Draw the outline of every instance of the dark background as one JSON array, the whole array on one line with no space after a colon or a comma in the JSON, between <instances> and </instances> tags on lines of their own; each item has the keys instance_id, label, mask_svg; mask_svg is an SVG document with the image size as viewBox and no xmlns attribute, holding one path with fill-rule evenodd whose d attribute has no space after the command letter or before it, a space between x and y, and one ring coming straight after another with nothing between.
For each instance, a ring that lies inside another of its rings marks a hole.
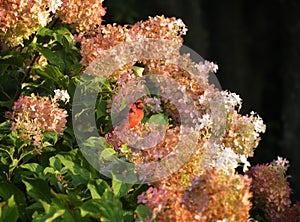
<instances>
[{"instance_id":1,"label":"dark background","mask_svg":"<svg viewBox=\"0 0 300 222\"><path fill-rule=\"evenodd\" d=\"M239 94L243 100L242 114L246 114L253 110L259 113L267 125L267 132L263 135L260 144L251 160L252 164L270 162L280 156L287 158L290 162L288 173L291 177L289 179L293 191L292 200L300 200L300 147L300 2L296 0L275 0L271 1L247 0L155 0L147 1L131 0L108 0L103 2L108 14L104 17L107 23L116 22L121 24L128 23L134 23L140 20L145 20L149 16L161 15L174 16L182 19L189 29L184 44L194 50L204 58L219 65L217 76L223 88Z\"/></svg>"}]
</instances>

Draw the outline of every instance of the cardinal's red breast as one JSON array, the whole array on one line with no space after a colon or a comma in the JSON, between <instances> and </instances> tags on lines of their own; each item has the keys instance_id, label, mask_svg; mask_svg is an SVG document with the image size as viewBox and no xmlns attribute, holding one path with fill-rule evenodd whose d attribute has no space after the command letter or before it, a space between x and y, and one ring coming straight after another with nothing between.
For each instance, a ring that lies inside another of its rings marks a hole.
<instances>
[{"instance_id":1,"label":"cardinal's red breast","mask_svg":"<svg viewBox=\"0 0 300 222\"><path fill-rule=\"evenodd\" d=\"M144 113L143 109L144 105L141 100L138 100L134 103L133 103L129 111L129 127L132 128L139 124L142 120L144 117Z\"/></svg>"}]
</instances>

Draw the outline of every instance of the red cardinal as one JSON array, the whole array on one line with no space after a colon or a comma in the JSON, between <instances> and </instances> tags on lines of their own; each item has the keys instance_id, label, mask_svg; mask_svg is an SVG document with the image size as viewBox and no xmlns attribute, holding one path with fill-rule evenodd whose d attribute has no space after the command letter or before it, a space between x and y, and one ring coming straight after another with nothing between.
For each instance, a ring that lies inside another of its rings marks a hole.
<instances>
[{"instance_id":1,"label":"red cardinal","mask_svg":"<svg viewBox=\"0 0 300 222\"><path fill-rule=\"evenodd\" d=\"M129 112L129 127L132 128L139 124L142 120L144 117L144 113L143 109L144 105L141 100L137 100L132 104L130 109Z\"/></svg>"}]
</instances>

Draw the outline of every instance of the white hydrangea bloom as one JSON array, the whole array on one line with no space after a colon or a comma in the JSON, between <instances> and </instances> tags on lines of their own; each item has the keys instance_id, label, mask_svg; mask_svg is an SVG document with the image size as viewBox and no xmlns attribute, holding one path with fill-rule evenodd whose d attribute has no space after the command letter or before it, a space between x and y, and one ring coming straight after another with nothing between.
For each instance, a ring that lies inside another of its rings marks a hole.
<instances>
[{"instance_id":1,"label":"white hydrangea bloom","mask_svg":"<svg viewBox=\"0 0 300 222\"><path fill-rule=\"evenodd\" d=\"M258 115L256 113L252 111L250 114L253 116L253 120L254 128L257 133L264 133L266 129L266 125L263 122L262 118ZM257 115L255 116L254 116L255 114Z\"/></svg>"},{"instance_id":2,"label":"white hydrangea bloom","mask_svg":"<svg viewBox=\"0 0 300 222\"><path fill-rule=\"evenodd\" d=\"M203 63L204 62L200 62L197 64L195 66L199 72L199 73L203 73L206 74L210 72L212 72L216 73L218 69L218 65L214 64L213 62L206 61Z\"/></svg>"},{"instance_id":3,"label":"white hydrangea bloom","mask_svg":"<svg viewBox=\"0 0 300 222\"><path fill-rule=\"evenodd\" d=\"M55 90L54 91L55 94L54 99L55 99L63 101L64 103L68 103L70 99L70 97L67 91L68 90L63 90L57 89Z\"/></svg>"},{"instance_id":4,"label":"white hydrangea bloom","mask_svg":"<svg viewBox=\"0 0 300 222\"><path fill-rule=\"evenodd\" d=\"M245 164L244 165L243 168L243 172L244 172L248 171L248 167L252 166L251 165L249 161L247 159L246 155L240 155L240 159L241 163Z\"/></svg>"},{"instance_id":5,"label":"white hydrangea bloom","mask_svg":"<svg viewBox=\"0 0 300 222\"><path fill-rule=\"evenodd\" d=\"M170 28L173 29L171 28L175 27L179 30L179 34L182 35L186 35L186 34L188 30L185 24L184 23L181 19L178 19L174 21L172 25L171 23L170 26L174 26Z\"/></svg>"},{"instance_id":6,"label":"white hydrangea bloom","mask_svg":"<svg viewBox=\"0 0 300 222\"><path fill-rule=\"evenodd\" d=\"M50 12L55 13L56 11L63 3L61 0L50 0L49 5L49 10Z\"/></svg>"},{"instance_id":7,"label":"white hydrangea bloom","mask_svg":"<svg viewBox=\"0 0 300 222\"><path fill-rule=\"evenodd\" d=\"M242 100L239 95L238 95L235 93L230 92L226 91L222 91L221 94L224 98L226 111L227 110L231 110L235 108L236 107L238 107L238 110L240 110L242 105Z\"/></svg>"},{"instance_id":8,"label":"white hydrangea bloom","mask_svg":"<svg viewBox=\"0 0 300 222\"><path fill-rule=\"evenodd\" d=\"M289 166L289 161L286 159L278 156L276 161L275 159L273 162L274 164L283 168L284 168L286 171Z\"/></svg>"},{"instance_id":9,"label":"white hydrangea bloom","mask_svg":"<svg viewBox=\"0 0 300 222\"><path fill-rule=\"evenodd\" d=\"M194 218L196 220L201 220L202 217L198 215L195 215Z\"/></svg>"},{"instance_id":10,"label":"white hydrangea bloom","mask_svg":"<svg viewBox=\"0 0 300 222\"><path fill-rule=\"evenodd\" d=\"M226 219L219 220L221 219L217 220L217 222L228 222L228 220Z\"/></svg>"},{"instance_id":11,"label":"white hydrangea bloom","mask_svg":"<svg viewBox=\"0 0 300 222\"><path fill-rule=\"evenodd\" d=\"M42 12L38 12L38 21L41 26L44 27L47 25L49 18L49 13L48 11L44 11Z\"/></svg>"},{"instance_id":12,"label":"white hydrangea bloom","mask_svg":"<svg viewBox=\"0 0 300 222\"><path fill-rule=\"evenodd\" d=\"M231 148L227 147L218 155L218 158L216 162L216 168L224 170L227 174L231 174L238 166L238 163L239 157Z\"/></svg>"},{"instance_id":13,"label":"white hydrangea bloom","mask_svg":"<svg viewBox=\"0 0 300 222\"><path fill-rule=\"evenodd\" d=\"M200 128L203 129L203 128L211 126L213 123L211 119L211 116L208 114L204 114L200 120Z\"/></svg>"},{"instance_id":14,"label":"white hydrangea bloom","mask_svg":"<svg viewBox=\"0 0 300 222\"><path fill-rule=\"evenodd\" d=\"M213 158L211 155L210 163L209 165L214 168L218 171L223 171L227 174L233 174L238 166L238 164L240 161L240 156L235 153L232 149L232 148L221 146L223 145L216 144L212 147L214 151L213 154L212 152Z\"/></svg>"},{"instance_id":15,"label":"white hydrangea bloom","mask_svg":"<svg viewBox=\"0 0 300 222\"><path fill-rule=\"evenodd\" d=\"M203 91L205 92L201 95L200 95L199 99L199 103L202 105L203 105L208 102L206 100L207 96L207 93L208 95L207 91Z\"/></svg>"}]
</instances>

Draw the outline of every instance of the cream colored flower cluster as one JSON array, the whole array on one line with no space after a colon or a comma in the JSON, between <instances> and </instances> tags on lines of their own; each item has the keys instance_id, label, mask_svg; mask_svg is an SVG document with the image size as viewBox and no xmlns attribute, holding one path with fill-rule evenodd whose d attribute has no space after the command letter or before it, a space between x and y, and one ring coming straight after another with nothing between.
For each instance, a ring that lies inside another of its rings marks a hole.
<instances>
[{"instance_id":1,"label":"cream colored flower cluster","mask_svg":"<svg viewBox=\"0 0 300 222\"><path fill-rule=\"evenodd\" d=\"M82 32L92 29L96 26L101 24L102 18L105 14L105 9L102 5L103 0L30 0L0 0L0 42L12 47L22 45L24 39L28 39L33 33L37 31L40 26L45 27L52 19L53 15L61 19L65 23L71 24L75 27L77 31Z\"/></svg>"},{"instance_id":2,"label":"cream colored flower cluster","mask_svg":"<svg viewBox=\"0 0 300 222\"><path fill-rule=\"evenodd\" d=\"M189 186L183 190L177 189L173 186L164 184L160 184L156 187L151 187L145 192L138 197L138 202L146 205L153 213L151 218L147 218L152 222L154 218L158 221L189 221L193 222L202 221L232 221L243 222L248 221L250 209L252 205L249 199L251 197L250 188L251 180L248 176L234 175L228 175L209 170L201 175L194 178L190 186Z\"/></svg>"},{"instance_id":3,"label":"cream colored flower cluster","mask_svg":"<svg viewBox=\"0 0 300 222\"><path fill-rule=\"evenodd\" d=\"M134 149L130 146L124 148L123 143L117 138L133 139L129 136L117 137L114 131L106 137L110 144L130 161L142 167L149 174L142 174L145 178L152 177L161 179L139 197L139 201L145 204L153 212L153 217L160 221L247 221L251 204L250 179L237 174L236 169L242 163L245 172L251 164L246 159L253 154L253 150L258 146L259 134L265 131L265 126L260 117L252 113L248 116L244 116L238 113L242 103L240 98L237 94L219 90L207 82L209 72L215 72L218 66L206 61L195 65L188 56L182 64L167 63L163 60L152 59L143 61L144 75L158 74L177 81L179 85L159 83L160 89L165 93L170 91L174 101L183 100L182 104L191 104L184 101L184 95L190 95L198 112L187 109L181 109L170 102L162 99L163 109L168 113L171 120L161 143L151 149L139 150ZM193 126L189 124L184 124L184 120L180 118L182 113L187 113L195 120L194 124L199 134L196 146L186 147L187 150L181 150L181 153L194 152L181 166L180 169L168 177L160 178L164 171L169 170L164 168L147 167L145 163L163 161L165 157L175 156L180 161L182 160L178 150L174 149L181 138L181 133ZM118 56L124 57L124 50L129 54L125 57L132 57L133 51L128 50L125 43L123 48L114 47L114 56L107 57L103 49L97 59L98 63L93 73L100 76L105 76L109 69L102 68L100 60L107 66L105 58L113 58L112 63L117 66ZM133 74L126 84L127 88L115 96L115 101L121 101L121 98L130 98L130 94L141 89L137 82L138 76ZM146 53L143 48L148 48L146 43L136 47L137 54L153 54L153 58L159 57L155 53L160 54L160 58L164 58L165 53L163 44L160 48L150 47ZM142 136L148 133L147 124L140 123L138 127L130 130L132 134ZM184 70L184 66L196 72L191 74L188 69ZM194 79L194 75L200 78ZM174 49L174 53L179 52ZM180 98L176 97L177 93Z\"/></svg>"},{"instance_id":4,"label":"cream colored flower cluster","mask_svg":"<svg viewBox=\"0 0 300 222\"><path fill-rule=\"evenodd\" d=\"M259 134L266 130L261 118L254 113L244 116L238 113L243 102L237 94L225 91L221 91L208 82L209 73L217 71L217 65L206 61L196 64L187 56L182 59L178 59L178 52L176 47L169 47L170 54L166 53L164 42L157 47L154 42L149 43L150 48L147 41L139 41L140 45L136 45L135 50L131 50L126 43L117 45L123 41L127 42L129 34L132 30L115 25L110 27L111 33L107 29L99 35L99 41L105 41L103 45L95 46L100 50L95 53L98 57L87 70L97 76L106 76L118 68L120 64L137 61L134 52L138 55L147 55L143 62L143 75L149 75L149 81L154 75L164 76L169 79L168 85L161 81L157 83L162 93L172 96L169 101L162 99L163 109L169 116L169 124L162 142L151 149L137 150L124 141L132 139L132 135L144 136L149 133L149 126L141 122L138 127L130 130L131 136L125 134L121 137L114 131L105 138L116 150L124 155L130 161L137 164L137 171L140 172L139 165L149 174L143 174L141 179L151 177L156 178L160 181L156 183L140 196L139 201L146 204L158 221L215 221L219 220L238 221L247 221L251 204L249 200L251 196L250 189L250 179L237 174L236 168L241 164L246 172L250 164L247 160L257 146L260 139ZM122 91L117 93L114 98L117 104L121 104L121 99L130 98L141 90L138 80L139 75L131 75ZM162 178L163 172L169 170L169 164L166 168L152 167L148 162L161 162L171 156L175 156L182 164L179 170L168 177ZM186 146L184 150L174 149L180 140L187 140L181 134L186 131L196 129L199 134L195 146ZM141 37L145 30L147 38L165 38L176 43L180 36L169 39L169 33L162 36L141 23L139 31L134 32ZM185 112L195 121L184 123L185 119L181 118ZM183 153L192 153L184 163L181 158ZM185 107L173 105L172 101L180 101ZM171 79L177 80L178 86L170 83ZM195 110L189 109L190 104L194 105ZM193 185L197 178L201 178L197 184ZM117 38L113 38L113 33L117 33ZM147 33L148 29L155 33ZM200 193L207 196L199 197ZM104 36L110 36L106 40ZM184 196L188 197L184 202ZM202 204L198 204L202 201L206 202ZM91 38L86 40L95 41ZM110 66L115 68L106 68ZM184 98L193 98L189 100Z\"/></svg>"},{"instance_id":5,"label":"cream colored flower cluster","mask_svg":"<svg viewBox=\"0 0 300 222\"><path fill-rule=\"evenodd\" d=\"M157 74L164 77L162 78L153 77L163 94L170 95L170 101L163 100L164 110L168 113L172 123L172 128L182 126L186 130L190 130L199 132L199 143L195 151L203 161L197 163L199 167L210 168L223 171L229 174L235 174L235 169L239 164L243 164L245 172L250 165L246 158L253 155L253 151L257 146L260 139L259 134L265 132L265 126L261 118L253 113L249 116L244 116L238 113L243 102L237 94L225 91L220 91L213 85L208 82L209 73L218 71L216 64L206 61L195 64L189 56L179 56L178 46L182 44L175 41L182 37L175 35L174 39L169 39L169 32L162 36L156 34L155 29L152 30L149 21L139 23L142 28L141 33L145 32L149 38L143 38L138 41L127 41L127 37L134 28L129 29L116 25L106 26L107 28L103 30L98 39L93 38L85 39L88 41L98 41L99 45L94 47L99 49L94 55L98 54L97 59L93 61L85 71L96 76L107 77L120 68L121 69L127 64L137 62L143 63L143 70L142 75L149 75L149 81L152 74ZM130 75L130 79L124 85L124 89L117 91L114 97L114 104L121 104L124 98L128 99L134 97L133 95L144 95L145 90L144 79L140 79L138 75ZM161 153L154 153L138 156L143 158L138 160L139 163L149 159L153 160L157 157L162 158ZM184 122L187 116L191 118L191 122ZM116 106L116 110L110 110L114 113L122 108ZM153 41L155 35L160 41ZM179 102L175 107L173 101ZM176 80L170 85L171 79ZM169 81L162 81L165 77ZM150 27L142 25L147 23ZM153 151L158 151L161 149L153 149ZM151 35L149 30L155 33ZM166 37L166 41L160 39ZM126 69L131 69L130 65ZM188 112L188 116L183 114ZM143 131L142 126L139 130ZM124 135L125 139L129 136ZM141 57L146 59L140 60ZM135 101L127 101L129 103ZM166 27L163 22L163 27Z\"/></svg>"},{"instance_id":6,"label":"cream colored flower cluster","mask_svg":"<svg viewBox=\"0 0 300 222\"><path fill-rule=\"evenodd\" d=\"M57 15L62 21L66 23L75 25L77 31L81 32L85 32L86 31L91 30L96 26L101 24L102 20L102 16L104 16L106 12L102 5L103 1L104 0L63 0L63 4L56 11L56 17Z\"/></svg>"},{"instance_id":7,"label":"cream colored flower cluster","mask_svg":"<svg viewBox=\"0 0 300 222\"><path fill-rule=\"evenodd\" d=\"M182 43L183 41L181 35L186 33L186 28L183 23L179 23L177 19L173 17L171 18L167 18L163 16L156 16L154 17L149 17L149 19L145 21L141 21L131 26L126 25L122 26L115 24L109 24L105 26L100 26L96 29L88 32L84 34L80 34L76 37L77 41L81 43L82 65L87 66L91 62L104 50L110 49L120 43L127 41L136 41L147 38L150 39L171 40L178 43ZM185 30L184 32L181 30Z\"/></svg>"},{"instance_id":8,"label":"cream colored flower cluster","mask_svg":"<svg viewBox=\"0 0 300 222\"><path fill-rule=\"evenodd\" d=\"M278 156L278 159L269 164L256 165L250 169L247 173L253 180L251 190L253 194L253 204L255 204L257 210L263 212L266 217L267 221L299 221L300 217L300 207L299 203L292 205L290 199L291 189L287 180L286 172L288 167L288 161Z\"/></svg>"},{"instance_id":9,"label":"cream colored flower cluster","mask_svg":"<svg viewBox=\"0 0 300 222\"><path fill-rule=\"evenodd\" d=\"M5 42L10 46L16 46L23 43L23 39L28 39L31 34L37 31L38 27L40 26L44 27L50 20L50 13L48 9L49 0L0 0L0 41Z\"/></svg>"},{"instance_id":10,"label":"cream colored flower cluster","mask_svg":"<svg viewBox=\"0 0 300 222\"><path fill-rule=\"evenodd\" d=\"M32 145L40 149L44 147L43 140L43 133L46 132L53 131L58 134L62 134L65 128L67 121L66 117L68 116L67 111L59 107L58 103L57 98L50 99L47 97L37 96L33 94L30 96L22 96L14 103L11 119L13 120L12 127L12 131L17 131L21 138L28 142L32 141L31 145Z\"/></svg>"}]
</instances>

